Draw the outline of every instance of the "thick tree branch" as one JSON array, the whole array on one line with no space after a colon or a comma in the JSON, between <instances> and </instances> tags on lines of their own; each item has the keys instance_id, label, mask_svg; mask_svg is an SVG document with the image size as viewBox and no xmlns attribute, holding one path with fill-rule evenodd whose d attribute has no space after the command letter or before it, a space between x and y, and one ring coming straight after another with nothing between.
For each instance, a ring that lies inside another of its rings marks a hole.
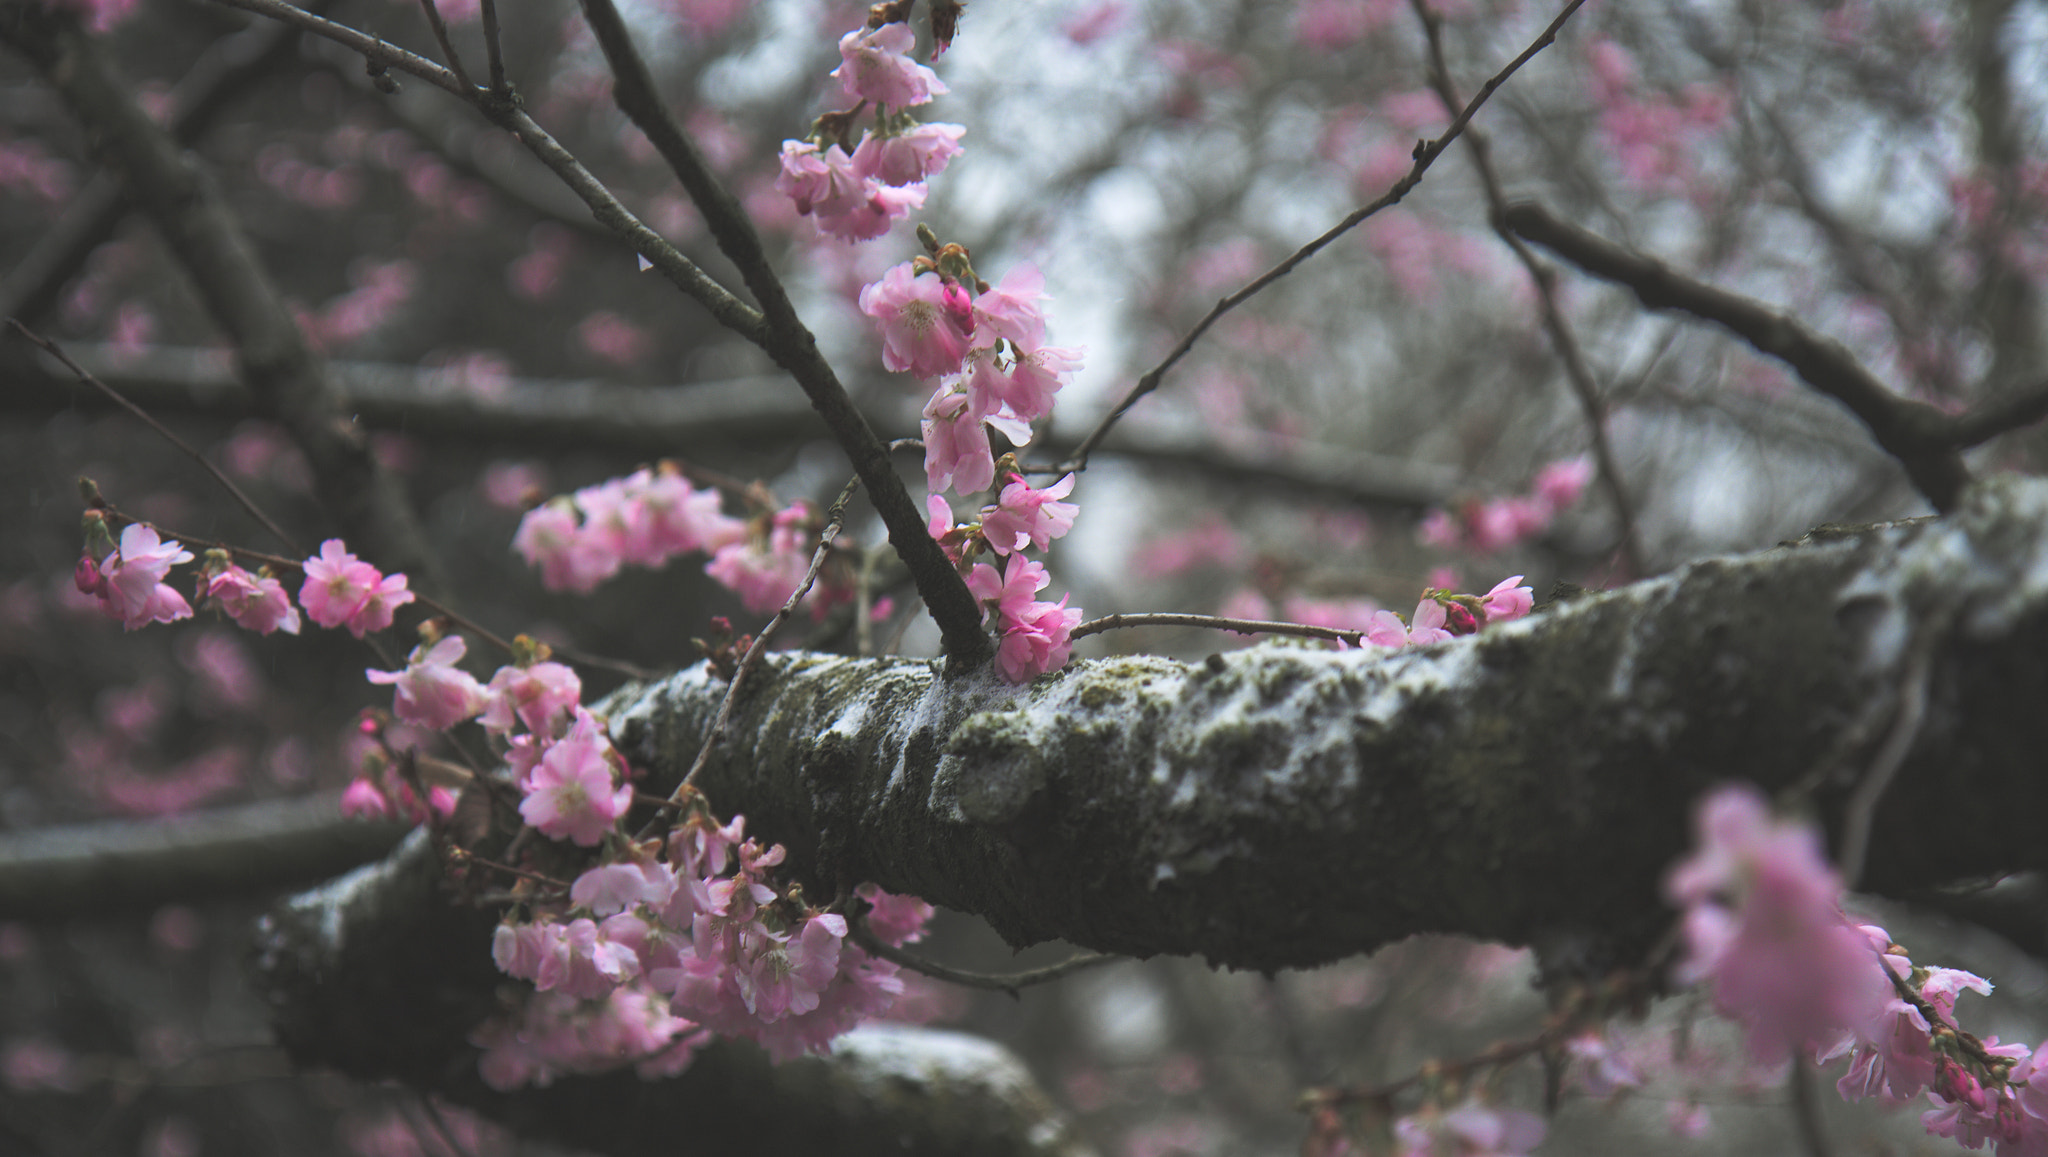
<instances>
[{"instance_id":1,"label":"thick tree branch","mask_svg":"<svg viewBox=\"0 0 2048 1157\"><path fill-rule=\"evenodd\" d=\"M122 172L130 193L194 284L211 315L235 347L239 369L263 411L279 418L308 457L320 498L353 543L384 567L413 574L416 588L440 591L439 569L402 491L371 455L362 432L340 414L322 363L310 350L283 299L211 179L185 155L174 138L147 115L115 75L97 43L80 31L73 17L23 0L0 2L0 38L32 62L98 144L109 163Z\"/></svg>"},{"instance_id":2,"label":"thick tree branch","mask_svg":"<svg viewBox=\"0 0 2048 1157\"><path fill-rule=\"evenodd\" d=\"M1938 511L1953 510L1970 476L1959 453L1954 421L1930 405L1894 394L1837 342L1821 337L1788 316L1773 311L1761 303L1684 276L1662 264L1553 217L1539 205L1525 202L1509 206L1502 216L1508 228L1525 239L1548 248L1590 274L1626 286L1648 308L1677 310L1726 327L1759 351L1782 360L1813 388L1842 403L1864 423L1877 443L1901 463L1917 488Z\"/></svg>"},{"instance_id":3,"label":"thick tree branch","mask_svg":"<svg viewBox=\"0 0 2048 1157\"><path fill-rule=\"evenodd\" d=\"M1684 847L1691 801L1715 782L1742 777L1779 790L1831 765L1814 798L1832 825L1882 736L1839 752L1874 703L1896 701L1918 640L1931 647L1925 715L1871 824L1865 886L1887 892L2042 864L2036 821L2048 801L2037 753L2048 744L2048 673L2037 659L2048 636L2048 483L2005 478L1979 487L1956 516L1737 558L1712 560L1438 647L1387 656L1260 647L1190 665L1143 657L1081 664L1024 688L938 674L929 664L788 654L766 664L700 784L721 809L745 812L751 829L790 845L792 862L822 895L866 880L985 916L1013 944L1053 939L1126 954L1200 953L1221 964L1262 969L1317 964L1429 930L1526 943L1569 934L1647 940L1667 921L1657 880ZM612 730L633 763L672 778L693 756L724 688L701 667L611 701Z\"/></svg>"},{"instance_id":4,"label":"thick tree branch","mask_svg":"<svg viewBox=\"0 0 2048 1157\"><path fill-rule=\"evenodd\" d=\"M77 914L194 901L226 895L261 895L327 878L388 853L404 833L404 826L342 819L337 792L146 820L112 821L0 834L0 919L68 918Z\"/></svg>"},{"instance_id":5,"label":"thick tree branch","mask_svg":"<svg viewBox=\"0 0 2048 1157\"><path fill-rule=\"evenodd\" d=\"M886 1154L1081 1157L1086 1150L1018 1061L996 1044L959 1034L889 1026L861 1030L838 1041L832 1055L774 1066L751 1044L714 1044L678 1077L649 1083L624 1070L604 1077L566 1078L547 1088L502 1095L482 1085L467 1033L497 1009L495 989L506 980L491 963L489 945L494 916L471 909L451 910L440 889L441 870L427 841L415 838L388 860L296 898L266 919L258 934L256 965L259 985L273 1007L277 1035L298 1064L336 1068L363 1079L397 1079L471 1106L530 1134L613 1154L833 1153L861 1157Z\"/></svg>"}]
</instances>

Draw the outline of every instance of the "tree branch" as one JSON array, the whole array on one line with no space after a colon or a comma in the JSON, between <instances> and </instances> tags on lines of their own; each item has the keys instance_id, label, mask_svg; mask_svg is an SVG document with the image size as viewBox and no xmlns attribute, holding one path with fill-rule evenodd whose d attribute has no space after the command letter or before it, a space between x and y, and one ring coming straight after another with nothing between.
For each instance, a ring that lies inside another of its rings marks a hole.
<instances>
[{"instance_id":1,"label":"tree branch","mask_svg":"<svg viewBox=\"0 0 2048 1157\"><path fill-rule=\"evenodd\" d=\"M15 832L0 836L0 919L63 919L81 913L189 902L222 895L258 895L310 883L386 855L403 836L406 826L342 819L337 792L145 820L113 821Z\"/></svg>"},{"instance_id":2,"label":"tree branch","mask_svg":"<svg viewBox=\"0 0 2048 1157\"><path fill-rule=\"evenodd\" d=\"M1552 250L1590 274L1626 286L1648 308L1677 310L1722 325L1762 352L1785 362L1814 389L1842 403L1866 425L1876 442L1902 464L1917 488L1938 511L1953 510L1970 477L1958 451L1954 420L1927 404L1896 395L1858 363L1845 348L1756 301L1700 282L1558 219L1533 202L1510 205L1502 215L1507 227L1523 238Z\"/></svg>"},{"instance_id":3,"label":"tree branch","mask_svg":"<svg viewBox=\"0 0 2048 1157\"><path fill-rule=\"evenodd\" d=\"M309 459L320 499L357 548L386 568L413 574L415 587L431 593L443 590L438 567L402 491L370 454L365 437L336 409L333 386L212 180L186 156L168 132L147 115L115 75L94 39L83 34L72 17L23 0L0 2L0 39L30 59L123 176L129 191L195 285L210 314L235 347L239 369L263 411L280 419Z\"/></svg>"}]
</instances>

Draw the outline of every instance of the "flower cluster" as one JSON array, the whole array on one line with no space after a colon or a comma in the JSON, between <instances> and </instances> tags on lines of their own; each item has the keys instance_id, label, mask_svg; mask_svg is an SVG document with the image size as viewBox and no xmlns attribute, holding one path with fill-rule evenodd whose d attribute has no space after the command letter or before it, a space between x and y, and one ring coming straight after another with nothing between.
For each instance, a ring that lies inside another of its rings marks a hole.
<instances>
[{"instance_id":1,"label":"flower cluster","mask_svg":"<svg viewBox=\"0 0 2048 1157\"><path fill-rule=\"evenodd\" d=\"M1420 524L1418 535L1425 544L1446 548L1465 548L1480 553L1493 553L1529 539L1545 531L1561 512L1577 503L1595 471L1591 457L1581 456L1549 463L1539 471L1527 494L1467 500L1455 513L1440 509L1431 511Z\"/></svg>"},{"instance_id":2,"label":"flower cluster","mask_svg":"<svg viewBox=\"0 0 2048 1157\"><path fill-rule=\"evenodd\" d=\"M152 622L167 623L191 617L194 611L184 597L164 581L172 567L190 561L195 557L175 541L164 542L153 528L136 522L123 529L118 548L95 553L90 544L76 566L74 580L79 591L94 596L103 612L123 622L124 629L133 630ZM103 519L89 518L89 540L95 527L101 539L107 538Z\"/></svg>"},{"instance_id":3,"label":"flower cluster","mask_svg":"<svg viewBox=\"0 0 2048 1157\"><path fill-rule=\"evenodd\" d=\"M541 568L542 582L549 589L587 593L628 564L657 570L675 556L695 551L716 552L747 537L747 523L724 514L717 490L693 488L672 463L667 463L579 490L570 497L558 497L532 509L524 517L512 543L530 565Z\"/></svg>"},{"instance_id":4,"label":"flower cluster","mask_svg":"<svg viewBox=\"0 0 2048 1157\"><path fill-rule=\"evenodd\" d=\"M948 89L932 70L908 57L916 38L907 24L878 12L864 28L847 33L839 43L843 63L831 73L854 108L818 118L808 139L784 141L776 190L791 199L800 215L810 216L822 234L850 242L879 238L898 220L925 203L927 178L937 175L961 149L962 125L916 122L905 110L925 104ZM873 106L872 127L862 128L857 144L852 141L856 118Z\"/></svg>"},{"instance_id":5,"label":"flower cluster","mask_svg":"<svg viewBox=\"0 0 2048 1157\"><path fill-rule=\"evenodd\" d=\"M1916 965L1879 926L1852 924L1840 909L1841 883L1822 858L1817 834L1808 826L1775 820L1755 789L1737 785L1719 790L1702 802L1697 819L1698 849L1675 868L1666 883L1667 896L1684 910L1685 953L1680 979L1707 982L1716 1008L1742 1026L1753 1058L1777 1062L1808 1050L1821 1063L1847 1055L1852 1063L1836 1087L1845 1099L1901 1104L1924 1092L1934 1107L1921 1117L1927 1130L1976 1150L1992 1143L2002 1157L2031 1157L2048 1150L2048 1044L2041 1052L1964 1032L1954 1021L1955 1000L1965 990L1988 994L1990 983L1966 971Z\"/></svg>"},{"instance_id":6,"label":"flower cluster","mask_svg":"<svg viewBox=\"0 0 2048 1157\"><path fill-rule=\"evenodd\" d=\"M574 1011L563 999L618 1002L628 997L622 1018L632 1026L651 1025L632 1052L614 1055L611 1061L662 1056L703 1029L756 1040L778 1060L818 1051L863 1019L884 1015L904 988L895 966L847 943L847 917L810 909L795 891L778 889L769 873L785 856L781 845L765 848L745 835L742 816L720 825L694 796L689 817L658 844L629 846L623 857L583 872L564 896L532 901L533 919L501 925L494 940L494 957L503 972L533 982L547 1017ZM487 1078L500 1088L576 1067L575 1033L556 1046L539 1046L545 1034L494 1027L481 1033ZM930 906L865 885L857 893L873 907L873 932L886 942L900 945L921 935ZM664 1018L654 1019L648 1001L661 1002Z\"/></svg>"}]
</instances>

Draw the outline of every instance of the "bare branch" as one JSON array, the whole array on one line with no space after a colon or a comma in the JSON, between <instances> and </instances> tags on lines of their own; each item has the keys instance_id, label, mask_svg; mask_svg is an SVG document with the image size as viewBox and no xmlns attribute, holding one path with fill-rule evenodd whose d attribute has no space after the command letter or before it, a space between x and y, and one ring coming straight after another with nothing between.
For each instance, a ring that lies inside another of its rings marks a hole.
<instances>
[{"instance_id":1,"label":"bare branch","mask_svg":"<svg viewBox=\"0 0 2048 1157\"><path fill-rule=\"evenodd\" d=\"M1428 169L1463 131L1494 92L1535 55L1549 45L1585 0L1570 0L1556 18L1522 52L1488 80L1437 139L1418 142L1412 168L1381 197L1347 215L1340 222L1241 289L1223 298L1185 335L1158 365L1143 374L1115 408L1100 422L1059 470L1084 470L1090 456L1112 428L1141 398L1157 389L1168 372L1221 317L1290 272L1351 229L1382 210L1398 203L1421 182Z\"/></svg>"},{"instance_id":2,"label":"bare branch","mask_svg":"<svg viewBox=\"0 0 2048 1157\"><path fill-rule=\"evenodd\" d=\"M953 969L880 941L862 919L850 924L850 938L867 953L923 975L964 987L1005 992L1014 998L1025 988L1056 981L1070 975L1124 959L1112 954L1083 954L1043 967L1010 974L982 974Z\"/></svg>"},{"instance_id":3,"label":"bare branch","mask_svg":"<svg viewBox=\"0 0 2048 1157\"><path fill-rule=\"evenodd\" d=\"M1502 219L1519 236L1552 250L1590 274L1626 286L1648 308L1677 310L1726 327L1759 351L1782 360L1813 388L1843 404L1862 421L1878 444L1900 462L1921 493L1941 512L1954 509L1970 476L1956 448L1953 421L1932 406L1894 394L1866 370L1841 344L1817 335L1792 318L1755 301L1679 274L1657 261L1615 245L1591 233L1558 220L1537 204L1522 201L1507 208Z\"/></svg>"}]
</instances>

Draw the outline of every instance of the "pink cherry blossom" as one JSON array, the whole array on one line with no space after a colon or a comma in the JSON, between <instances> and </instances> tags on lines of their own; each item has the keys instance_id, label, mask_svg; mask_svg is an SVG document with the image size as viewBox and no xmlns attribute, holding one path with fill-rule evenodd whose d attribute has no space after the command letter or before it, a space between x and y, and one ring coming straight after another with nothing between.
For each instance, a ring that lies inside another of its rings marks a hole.
<instances>
[{"instance_id":1,"label":"pink cherry blossom","mask_svg":"<svg viewBox=\"0 0 2048 1157\"><path fill-rule=\"evenodd\" d=\"M567 838L582 846L593 846L630 807L634 793L630 785L613 786L612 748L595 718L579 708L576 720L564 737L549 745L524 785L526 796L519 808L524 821L554 839Z\"/></svg>"},{"instance_id":2,"label":"pink cherry blossom","mask_svg":"<svg viewBox=\"0 0 2048 1157\"><path fill-rule=\"evenodd\" d=\"M892 372L909 372L921 378L934 378L960 370L968 349L974 323L971 307L962 308L961 291L936 273L915 273L908 262L888 269L880 280L863 288L857 301L862 312L876 321L883 337L883 363Z\"/></svg>"},{"instance_id":3,"label":"pink cherry blossom","mask_svg":"<svg viewBox=\"0 0 2048 1157\"><path fill-rule=\"evenodd\" d=\"M1075 475L1069 473L1060 480L1042 489L1033 489L1020 476L1014 475L1002 491L997 504L982 510L983 533L991 549L1003 555L1022 550L1028 545L1042 551L1046 549L1050 540L1064 536L1069 531L1078 512L1078 505L1060 501L1070 494L1075 484Z\"/></svg>"},{"instance_id":4,"label":"pink cherry blossom","mask_svg":"<svg viewBox=\"0 0 2048 1157\"><path fill-rule=\"evenodd\" d=\"M583 537L572 502L565 499L556 499L536 507L525 514L513 539L513 546L530 564L541 568L543 585L549 590L571 590L586 594L617 570L617 560L603 551L600 545Z\"/></svg>"},{"instance_id":5,"label":"pink cherry blossom","mask_svg":"<svg viewBox=\"0 0 2048 1157\"><path fill-rule=\"evenodd\" d=\"M1540 469L1532 485L1532 493L1556 512L1576 504L1595 472L1593 460L1588 454L1552 462Z\"/></svg>"},{"instance_id":6,"label":"pink cherry blossom","mask_svg":"<svg viewBox=\"0 0 2048 1157\"><path fill-rule=\"evenodd\" d=\"M538 662L526 667L508 665L497 670L486 689L489 698L480 720L489 731L510 735L516 720L538 735L552 737L560 727L571 719L580 701L581 683L574 670L560 663Z\"/></svg>"},{"instance_id":7,"label":"pink cherry blossom","mask_svg":"<svg viewBox=\"0 0 2048 1157\"><path fill-rule=\"evenodd\" d=\"M977 350L970 353L971 371L966 383L972 409L983 415L1005 414L1025 424L1052 412L1054 396L1063 384L1063 375L1080 366L1078 351L1045 346L1008 359L999 358L991 351Z\"/></svg>"},{"instance_id":8,"label":"pink cherry blossom","mask_svg":"<svg viewBox=\"0 0 2048 1157\"><path fill-rule=\"evenodd\" d=\"M868 927L883 943L896 947L923 939L926 924L934 914L932 906L915 897L892 895L872 883L865 883L854 890L872 906L864 919Z\"/></svg>"},{"instance_id":9,"label":"pink cherry blossom","mask_svg":"<svg viewBox=\"0 0 2048 1157\"><path fill-rule=\"evenodd\" d=\"M298 599L314 623L329 628L344 626L359 639L368 631L390 626L394 607L413 601L405 575L384 576L379 570L348 552L342 540L332 538L323 543L320 554L303 562L305 578Z\"/></svg>"},{"instance_id":10,"label":"pink cherry blossom","mask_svg":"<svg viewBox=\"0 0 2048 1157\"><path fill-rule=\"evenodd\" d=\"M1849 924L1839 911L1840 882L1822 858L1817 835L1810 827L1773 820L1760 793L1746 785L1732 785L1712 792L1698 808L1696 853L1675 867L1665 883L1666 896L1682 910L1687 953L1678 970L1681 979L1708 981L1716 1009L1745 1027L1751 1056L1769 1064L1812 1042L1834 1039L1845 1029L1872 1038L1892 996L1882 963L1864 933Z\"/></svg>"},{"instance_id":11,"label":"pink cherry blossom","mask_svg":"<svg viewBox=\"0 0 2048 1157\"><path fill-rule=\"evenodd\" d=\"M964 126L944 123L919 124L903 133L885 138L866 133L852 156L852 171L890 186L907 186L937 175L945 169L951 158L963 151L958 142L965 132Z\"/></svg>"},{"instance_id":12,"label":"pink cherry blossom","mask_svg":"<svg viewBox=\"0 0 2048 1157\"><path fill-rule=\"evenodd\" d=\"M1424 646L1446 641L1456 637L1446 627L1448 616L1445 606L1433 598L1426 597L1419 602L1412 618L1408 634L1409 645Z\"/></svg>"},{"instance_id":13,"label":"pink cherry blossom","mask_svg":"<svg viewBox=\"0 0 2048 1157\"><path fill-rule=\"evenodd\" d=\"M982 417L974 412L967 395L942 386L924 408L920 426L924 443L928 489L936 495L951 487L964 496L988 489L994 481L994 456Z\"/></svg>"},{"instance_id":14,"label":"pink cherry blossom","mask_svg":"<svg viewBox=\"0 0 2048 1157\"><path fill-rule=\"evenodd\" d=\"M976 330L982 344L993 346L998 338L1010 340L1025 350L1035 349L1044 343L1045 324L1039 303L1045 299L1043 274L1032 262L1022 262L1009 270L998 284L977 296L973 303Z\"/></svg>"},{"instance_id":15,"label":"pink cherry blossom","mask_svg":"<svg viewBox=\"0 0 2048 1157\"><path fill-rule=\"evenodd\" d=\"M869 240L885 234L894 222L922 205L927 191L921 182L886 183L867 172L836 143L821 149L816 144L791 140L784 143L781 172L774 187L792 201L800 215L811 216L822 233L847 241ZM862 163L879 163L880 156L870 156Z\"/></svg>"},{"instance_id":16,"label":"pink cherry blossom","mask_svg":"<svg viewBox=\"0 0 2048 1157\"><path fill-rule=\"evenodd\" d=\"M1377 646L1400 649L1408 645L1409 635L1407 627L1393 611L1381 610L1373 613L1370 623L1366 631L1366 640Z\"/></svg>"},{"instance_id":17,"label":"pink cherry blossom","mask_svg":"<svg viewBox=\"0 0 2048 1157\"><path fill-rule=\"evenodd\" d=\"M582 873L571 886L571 900L575 905L589 909L599 916L609 916L643 904L659 907L669 902L677 887L677 880L673 870L666 864L627 862L602 865Z\"/></svg>"},{"instance_id":18,"label":"pink cherry blossom","mask_svg":"<svg viewBox=\"0 0 2048 1157\"><path fill-rule=\"evenodd\" d=\"M976 563L966 578L966 585L977 598L991 605L1006 620L1015 620L1022 616L1035 601L1036 592L1050 584L1050 577L1042 564L1013 553L1000 576L993 566L985 563Z\"/></svg>"},{"instance_id":19,"label":"pink cherry blossom","mask_svg":"<svg viewBox=\"0 0 2048 1157\"><path fill-rule=\"evenodd\" d=\"M1071 655L1071 632L1082 620L1080 608L1068 608L1064 596L1058 604L1033 602L1005 624L995 660L999 673L1012 683L1024 683L1048 672L1063 669Z\"/></svg>"},{"instance_id":20,"label":"pink cherry blossom","mask_svg":"<svg viewBox=\"0 0 2048 1157\"><path fill-rule=\"evenodd\" d=\"M1533 592L1531 588L1520 584L1524 576L1516 575L1503 580L1490 589L1482 601L1488 624L1509 621L1525 616L1533 609Z\"/></svg>"},{"instance_id":21,"label":"pink cherry blossom","mask_svg":"<svg viewBox=\"0 0 2048 1157\"><path fill-rule=\"evenodd\" d=\"M365 673L369 683L395 686L394 714L402 719L441 731L479 714L490 700L484 687L473 677L456 666L466 653L466 643L460 635L451 635L430 646L422 645L412 652L405 670L392 672L372 669Z\"/></svg>"},{"instance_id":22,"label":"pink cherry blossom","mask_svg":"<svg viewBox=\"0 0 2048 1157\"><path fill-rule=\"evenodd\" d=\"M843 64L829 75L839 79L848 100L869 101L895 110L921 105L949 90L929 67L915 63L907 56L914 46L915 35L906 23L891 23L875 29L857 29L844 35L839 44Z\"/></svg>"},{"instance_id":23,"label":"pink cherry blossom","mask_svg":"<svg viewBox=\"0 0 2048 1157\"><path fill-rule=\"evenodd\" d=\"M207 580L204 595L241 626L265 635L280 630L296 636L301 625L300 615L280 581L268 576L260 577L238 566L230 565Z\"/></svg>"},{"instance_id":24,"label":"pink cherry blossom","mask_svg":"<svg viewBox=\"0 0 2048 1157\"><path fill-rule=\"evenodd\" d=\"M809 505L800 502L775 514L765 540L738 541L719 549L705 569L707 574L740 595L743 605L753 613L769 613L780 609L803 582L816 544L810 529L812 517Z\"/></svg>"},{"instance_id":25,"label":"pink cherry blossom","mask_svg":"<svg viewBox=\"0 0 2048 1157\"><path fill-rule=\"evenodd\" d=\"M192 609L183 596L163 582L172 567L192 560L194 556L176 541L162 541L152 527L133 522L122 531L118 549L97 562L95 580L88 577L89 556L82 557L77 576L81 590L94 594L104 614L121 620L125 630L133 630L152 622L167 623L191 617Z\"/></svg>"}]
</instances>

